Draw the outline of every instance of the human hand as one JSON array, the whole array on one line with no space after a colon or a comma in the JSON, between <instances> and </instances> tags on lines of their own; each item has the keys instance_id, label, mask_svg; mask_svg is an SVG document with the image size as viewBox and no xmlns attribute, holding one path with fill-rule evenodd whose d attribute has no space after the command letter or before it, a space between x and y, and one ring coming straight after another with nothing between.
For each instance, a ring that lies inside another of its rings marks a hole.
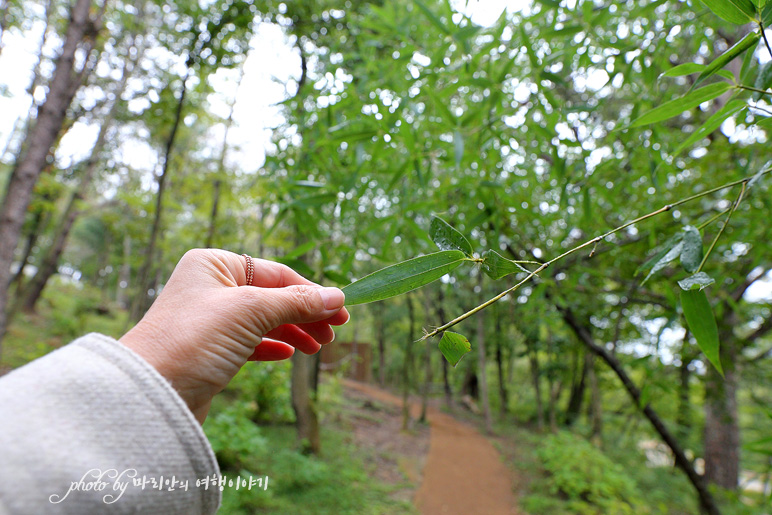
<instances>
[{"instance_id":1,"label":"human hand","mask_svg":"<svg viewBox=\"0 0 772 515\"><path fill-rule=\"evenodd\" d=\"M145 359L165 377L186 402L197 419L203 424L214 395L222 390L248 360L265 361L290 358L296 348L307 354L312 354L334 339L333 325L343 325L350 317L344 306L344 295L338 288L324 288L306 279L282 264L254 258L253 287L246 286L246 261L244 257L227 251L210 249L196 249L187 252L179 262L161 293L141 321L120 339L122 343Z\"/></svg>"}]
</instances>

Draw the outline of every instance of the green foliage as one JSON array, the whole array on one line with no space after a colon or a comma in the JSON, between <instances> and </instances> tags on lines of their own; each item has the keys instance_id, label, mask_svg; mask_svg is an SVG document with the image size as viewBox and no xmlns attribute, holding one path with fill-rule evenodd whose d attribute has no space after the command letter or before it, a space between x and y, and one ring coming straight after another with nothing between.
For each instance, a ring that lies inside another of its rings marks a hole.
<instances>
[{"instance_id":1,"label":"green foliage","mask_svg":"<svg viewBox=\"0 0 772 515\"><path fill-rule=\"evenodd\" d=\"M436 280L458 267L467 259L460 250L446 250L418 257L384 268L342 288L346 298L346 304L351 305L366 303L385 299L406 293Z\"/></svg>"},{"instance_id":2,"label":"green foliage","mask_svg":"<svg viewBox=\"0 0 772 515\"><path fill-rule=\"evenodd\" d=\"M702 289L694 290L681 290L680 295L681 304L686 321L700 348L711 363L723 376L723 371L719 354L719 343L718 330L712 309L705 293Z\"/></svg>"},{"instance_id":3,"label":"green foliage","mask_svg":"<svg viewBox=\"0 0 772 515\"><path fill-rule=\"evenodd\" d=\"M612 461L586 440L566 431L561 431L544 439L537 453L550 476L552 492L567 496L574 513L591 514L612 513L623 514L643 513L647 511L643 503L641 494L624 469Z\"/></svg>"},{"instance_id":4,"label":"green foliage","mask_svg":"<svg viewBox=\"0 0 772 515\"><path fill-rule=\"evenodd\" d=\"M443 334L439 343L439 348L443 355L452 366L455 367L463 356L471 350L470 343L467 338L460 334L448 331L445 331Z\"/></svg>"}]
</instances>

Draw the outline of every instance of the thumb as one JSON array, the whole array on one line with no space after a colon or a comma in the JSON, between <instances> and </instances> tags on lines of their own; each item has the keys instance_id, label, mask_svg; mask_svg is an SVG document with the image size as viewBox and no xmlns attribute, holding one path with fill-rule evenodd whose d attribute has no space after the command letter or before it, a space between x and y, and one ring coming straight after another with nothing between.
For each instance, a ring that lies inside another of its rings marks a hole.
<instances>
[{"instance_id":1,"label":"thumb","mask_svg":"<svg viewBox=\"0 0 772 515\"><path fill-rule=\"evenodd\" d=\"M255 314L262 329L267 332L283 324L291 324L308 323L327 319L336 314L344 306L345 294L338 288L307 285L293 285L281 288L239 288L249 295L247 301Z\"/></svg>"}]
</instances>

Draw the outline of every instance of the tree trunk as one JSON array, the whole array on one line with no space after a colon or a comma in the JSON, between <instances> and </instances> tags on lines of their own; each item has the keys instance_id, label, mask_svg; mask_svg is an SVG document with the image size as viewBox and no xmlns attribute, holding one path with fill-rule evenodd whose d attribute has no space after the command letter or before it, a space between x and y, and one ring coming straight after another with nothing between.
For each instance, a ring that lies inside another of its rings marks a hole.
<instances>
[{"instance_id":1,"label":"tree trunk","mask_svg":"<svg viewBox=\"0 0 772 515\"><path fill-rule=\"evenodd\" d=\"M157 177L158 190L156 196L156 209L149 242L146 248L144 263L138 274L137 283L139 289L132 305L131 319L136 321L140 319L151 303L148 293L153 286L150 282L151 272L153 267L154 255L157 243L162 231L162 225L163 203L166 181L169 174L171 155L180 123L182 119L182 115L187 89L187 81L191 72L189 68L183 80L177 105L174 122L166 143L161 174Z\"/></svg>"},{"instance_id":2,"label":"tree trunk","mask_svg":"<svg viewBox=\"0 0 772 515\"><path fill-rule=\"evenodd\" d=\"M217 174L213 182L213 197L209 228L204 246L208 248L213 247L217 223L222 183L222 177L225 171L225 163L229 147L227 141L233 122L233 114L238 92L244 75L243 66L241 66L239 76L236 87L236 93L229 103L229 113L225 123L225 127L218 167Z\"/></svg>"},{"instance_id":3,"label":"tree trunk","mask_svg":"<svg viewBox=\"0 0 772 515\"><path fill-rule=\"evenodd\" d=\"M730 490L737 489L739 476L740 444L737 397L737 374L735 368L735 341L730 339L721 341L720 355L724 372L723 378L711 364L706 363L705 392L704 410L705 414L704 439L705 477L708 482Z\"/></svg>"},{"instance_id":4,"label":"tree trunk","mask_svg":"<svg viewBox=\"0 0 772 515\"><path fill-rule=\"evenodd\" d=\"M537 413L537 427L539 431L543 431L545 423L544 410L540 382L540 369L537 352L533 345L529 345L528 356L532 382L534 389Z\"/></svg>"},{"instance_id":5,"label":"tree trunk","mask_svg":"<svg viewBox=\"0 0 772 515\"><path fill-rule=\"evenodd\" d=\"M407 293L406 300L409 322L408 331L403 357L401 380L402 384L402 413L403 417L402 430L408 430L410 426L409 393L410 385L410 374L409 374L411 358L411 348L415 339L415 312L412 295Z\"/></svg>"},{"instance_id":6,"label":"tree trunk","mask_svg":"<svg viewBox=\"0 0 772 515\"><path fill-rule=\"evenodd\" d=\"M21 296L20 308L26 312L33 312L37 303L47 283L57 270L59 260L65 248L71 230L79 214L77 204L85 197L96 173L97 167L100 162L100 156L107 139L107 134L114 118L117 108L117 104L129 79L126 66L124 67L122 80L115 97L116 101L112 106L101 125L99 134L86 164L78 186L72 193L65 209L61 216L61 223L55 235L54 240L45 255L37 272Z\"/></svg>"},{"instance_id":7,"label":"tree trunk","mask_svg":"<svg viewBox=\"0 0 772 515\"><path fill-rule=\"evenodd\" d=\"M304 453L319 454L321 449L318 416L311 396L313 371L313 357L300 352L295 352L291 359L292 363L291 382L291 392L292 404L296 417L297 436Z\"/></svg>"},{"instance_id":8,"label":"tree trunk","mask_svg":"<svg viewBox=\"0 0 772 515\"><path fill-rule=\"evenodd\" d=\"M585 354L587 374L590 389L590 402L589 409L591 432L590 440L600 447L602 440L602 404L601 391L599 387L595 366L596 357L590 352Z\"/></svg>"},{"instance_id":9,"label":"tree trunk","mask_svg":"<svg viewBox=\"0 0 772 515\"><path fill-rule=\"evenodd\" d=\"M421 407L419 422L423 423L427 422L428 400L431 386L433 378L431 362L432 354L434 350L434 344L428 338L425 342L424 373L422 392ZM429 293L428 289L424 295L425 305L424 313L429 313L430 306Z\"/></svg>"},{"instance_id":10,"label":"tree trunk","mask_svg":"<svg viewBox=\"0 0 772 515\"><path fill-rule=\"evenodd\" d=\"M721 515L718 506L707 486L703 477L697 473L680 444L651 406L648 404L641 409L646 417L674 455L676 466L682 469L696 491L703 511L710 515ZM588 328L579 322L571 309L555 304L567 324L589 350L604 360L608 366L612 369L620 380L630 396L635 406L640 406L641 392L635 385L618 360L606 350L604 346L596 342Z\"/></svg>"},{"instance_id":11,"label":"tree trunk","mask_svg":"<svg viewBox=\"0 0 772 515\"><path fill-rule=\"evenodd\" d=\"M503 346L503 340L500 310L499 312L498 303L493 306L494 310L495 322L496 358L501 413L502 417L508 414L508 408L509 400L504 371Z\"/></svg>"},{"instance_id":12,"label":"tree trunk","mask_svg":"<svg viewBox=\"0 0 772 515\"><path fill-rule=\"evenodd\" d=\"M446 408L452 411L452 390L449 382L448 371L448 364L447 359L441 358L443 374L443 388ZM438 289L437 315L440 323L445 323L444 296L444 286L441 282Z\"/></svg>"},{"instance_id":13,"label":"tree trunk","mask_svg":"<svg viewBox=\"0 0 772 515\"><path fill-rule=\"evenodd\" d=\"M32 122L35 104L34 95L36 89L41 79L41 67L43 59L43 53L48 37L52 7L52 0L47 0L45 4L45 12L44 16L45 22L42 34L36 55L36 62L33 69L32 78L26 91L30 98L30 107L24 130L24 132L28 132L29 127ZM0 152L0 163L9 150L16 135L21 130L22 121L22 117L18 116L14 122L3 149ZM19 145L18 154L22 154L23 142L28 138L23 138ZM0 43L0 50L2 45Z\"/></svg>"},{"instance_id":14,"label":"tree trunk","mask_svg":"<svg viewBox=\"0 0 772 515\"><path fill-rule=\"evenodd\" d=\"M484 310L476 314L477 320L477 326L476 343L478 354L478 361L480 396L484 418L485 425L485 429L488 433L492 433L492 420L490 408L489 393L486 369L485 330L485 312ZM478 281L481 296L485 301L484 294L482 273L479 274Z\"/></svg>"},{"instance_id":15,"label":"tree trunk","mask_svg":"<svg viewBox=\"0 0 772 515\"><path fill-rule=\"evenodd\" d=\"M385 387L386 377L386 365L385 361L386 347L386 339L385 326L381 309L373 309L373 315L375 319L377 344L378 344L379 361L378 380L381 387Z\"/></svg>"},{"instance_id":16,"label":"tree trunk","mask_svg":"<svg viewBox=\"0 0 772 515\"><path fill-rule=\"evenodd\" d=\"M47 224L48 217L46 210L40 209L35 211L33 217L31 226L27 235L23 253L15 276L13 277L11 285L16 285L16 299L19 300L22 292L24 277L24 271L32 255L33 250L42 230ZM51 201L50 197L45 196L42 198L46 201Z\"/></svg>"},{"instance_id":17,"label":"tree trunk","mask_svg":"<svg viewBox=\"0 0 772 515\"><path fill-rule=\"evenodd\" d=\"M571 426L579 416L581 412L586 390L587 367L588 365L586 357L587 353L585 353L585 358L581 367L581 371L578 375L575 370L579 367L574 367L574 376L579 375L578 381L575 379L572 383L570 396L565 415L565 426Z\"/></svg>"},{"instance_id":18,"label":"tree trunk","mask_svg":"<svg viewBox=\"0 0 772 515\"><path fill-rule=\"evenodd\" d=\"M76 0L70 14L70 21L64 39L62 50L57 60L53 76L49 84L48 93L45 101L38 110L37 118L28 138L26 151L16 163L8 184L0 216L0 341L6 332L7 290L10 278L10 270L27 209L35 183L44 167L52 146L61 130L67 110L83 78L82 74L75 73L75 53L81 47L87 56L91 54L93 38L102 26L99 18L92 20L89 14L92 0Z\"/></svg>"},{"instance_id":19,"label":"tree trunk","mask_svg":"<svg viewBox=\"0 0 772 515\"><path fill-rule=\"evenodd\" d=\"M692 360L692 356L688 349L689 343L689 332L687 331L682 342L681 359L681 363L679 367L679 388L678 392L679 406L677 417L678 433L680 438L687 438L691 430L692 420L691 414L692 408L690 400L690 377L691 375L688 367Z\"/></svg>"},{"instance_id":20,"label":"tree trunk","mask_svg":"<svg viewBox=\"0 0 772 515\"><path fill-rule=\"evenodd\" d=\"M127 289L129 288L131 280L131 253L132 241L130 236L126 234L123 241L123 255L122 262L119 274L118 283L116 290L116 303L124 309L128 309L129 305L128 302Z\"/></svg>"}]
</instances>

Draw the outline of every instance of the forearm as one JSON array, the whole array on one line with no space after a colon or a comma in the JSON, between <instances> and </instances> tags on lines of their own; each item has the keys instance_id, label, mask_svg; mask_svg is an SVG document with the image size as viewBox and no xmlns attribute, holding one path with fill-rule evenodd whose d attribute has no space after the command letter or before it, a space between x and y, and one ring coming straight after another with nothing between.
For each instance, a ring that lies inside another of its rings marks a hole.
<instances>
[{"instance_id":1,"label":"forearm","mask_svg":"<svg viewBox=\"0 0 772 515\"><path fill-rule=\"evenodd\" d=\"M144 360L114 340L100 335L89 335L0 379L0 499L0 512L17 513L88 513L105 511L107 503L114 513L215 513L220 501L219 489L196 487L197 479L220 474L215 458L199 425L184 402L161 376ZM177 488L152 488L152 483L136 487L133 478L177 482ZM95 491L88 486L102 488Z\"/></svg>"}]
</instances>

